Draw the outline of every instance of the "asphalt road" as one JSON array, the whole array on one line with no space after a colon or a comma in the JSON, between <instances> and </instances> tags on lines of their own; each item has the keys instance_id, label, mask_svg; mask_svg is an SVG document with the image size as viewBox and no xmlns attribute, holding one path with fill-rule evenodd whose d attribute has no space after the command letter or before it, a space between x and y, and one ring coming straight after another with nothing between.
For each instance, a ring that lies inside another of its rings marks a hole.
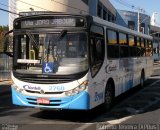
<instances>
[{"instance_id":1,"label":"asphalt road","mask_svg":"<svg viewBox=\"0 0 160 130\"><path fill-rule=\"evenodd\" d=\"M94 109L90 111L43 111L39 109L22 107L12 105L11 97L11 93L10 86L5 85L1 85L0 88L0 129L5 130L63 130L89 130L112 129L114 128L123 130L134 126L135 130L142 128L147 128L151 127L154 128L159 129L160 119L160 81L160 77L159 76L155 77L151 77L146 83L144 88L137 87L122 95L117 98L116 99L115 105L112 110L106 113L102 111L100 107ZM151 124L154 126L145 126ZM144 127L139 125L144 124Z\"/></svg>"}]
</instances>

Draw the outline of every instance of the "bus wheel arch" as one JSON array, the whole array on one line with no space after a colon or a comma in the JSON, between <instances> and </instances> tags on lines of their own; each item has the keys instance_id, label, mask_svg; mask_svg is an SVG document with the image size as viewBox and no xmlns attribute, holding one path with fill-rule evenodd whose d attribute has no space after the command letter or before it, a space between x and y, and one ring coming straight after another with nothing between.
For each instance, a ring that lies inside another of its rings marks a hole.
<instances>
[{"instance_id":1,"label":"bus wheel arch","mask_svg":"<svg viewBox=\"0 0 160 130\"><path fill-rule=\"evenodd\" d=\"M143 87L144 87L145 77L145 73L144 69L142 69L140 79L140 86Z\"/></svg>"},{"instance_id":2,"label":"bus wheel arch","mask_svg":"<svg viewBox=\"0 0 160 130\"><path fill-rule=\"evenodd\" d=\"M110 110L110 109L112 106L114 101L115 95L115 84L113 79L112 78L108 78L110 79L108 80L105 88L104 99L103 108L105 111Z\"/></svg>"}]
</instances>

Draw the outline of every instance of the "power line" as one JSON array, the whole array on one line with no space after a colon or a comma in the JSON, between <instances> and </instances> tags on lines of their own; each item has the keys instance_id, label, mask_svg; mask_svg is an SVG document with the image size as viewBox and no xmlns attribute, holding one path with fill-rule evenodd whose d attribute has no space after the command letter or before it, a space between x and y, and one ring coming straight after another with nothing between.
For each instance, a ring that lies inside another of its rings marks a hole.
<instances>
[{"instance_id":1,"label":"power line","mask_svg":"<svg viewBox=\"0 0 160 130\"><path fill-rule=\"evenodd\" d=\"M32 7L36 7L43 10L53 12L51 11L46 9L32 4L19 0L19 2L29 5L34 6Z\"/></svg>"},{"instance_id":2,"label":"power line","mask_svg":"<svg viewBox=\"0 0 160 130\"><path fill-rule=\"evenodd\" d=\"M52 1L67 7L81 11L88 13L87 11L74 7L60 2L53 0ZM43 10L52 12L54 11L48 10L39 6L28 3L23 1L19 0L19 2L32 6Z\"/></svg>"},{"instance_id":3,"label":"power line","mask_svg":"<svg viewBox=\"0 0 160 130\"><path fill-rule=\"evenodd\" d=\"M14 9L21 11L23 11L11 6L9 6L0 2L0 5L2 5L6 7L8 7Z\"/></svg>"},{"instance_id":4,"label":"power line","mask_svg":"<svg viewBox=\"0 0 160 130\"><path fill-rule=\"evenodd\" d=\"M57 3L68 7L71 8L81 11L88 13L87 11L74 7L66 4L64 4L55 0L50 0L53 1Z\"/></svg>"},{"instance_id":5,"label":"power line","mask_svg":"<svg viewBox=\"0 0 160 130\"><path fill-rule=\"evenodd\" d=\"M87 11L66 4L63 4L64 3L58 2L59 1L51 0L59 4L63 5L63 6L66 6L73 9L76 9L76 10L82 11L88 13ZM38 6L19 0L19 2L35 7L36 7L40 9L45 10L46 11L54 12L50 10L48 10L39 6ZM23 16L17 13L12 11L6 10L6 9L0 8L0 10L5 12L12 13L12 14L16 14L16 15ZM7 5L2 3L0 3L0 5L2 5L7 7L13 8L13 7ZM19 11L22 11L22 10L19 10ZM16 8L14 8L15 10ZM18 9L17 9L18 10Z\"/></svg>"},{"instance_id":6,"label":"power line","mask_svg":"<svg viewBox=\"0 0 160 130\"><path fill-rule=\"evenodd\" d=\"M136 6L132 4L130 4L125 1L121 0L114 0L117 2L129 8L140 11L143 13L147 12L145 13L149 14L147 11L142 8Z\"/></svg>"},{"instance_id":7,"label":"power line","mask_svg":"<svg viewBox=\"0 0 160 130\"><path fill-rule=\"evenodd\" d=\"M20 14L14 12L1 8L0 9L0 10L6 12L14 14L21 16Z\"/></svg>"},{"instance_id":8,"label":"power line","mask_svg":"<svg viewBox=\"0 0 160 130\"><path fill-rule=\"evenodd\" d=\"M19 0L19 2L35 7L46 11L53 12L54 11L49 10L36 5L35 5ZM52 1L55 2L64 6L69 7L69 8L76 9L76 10L82 11L88 13L87 11L53 0ZM5 12L12 13L12 14L20 15L18 13L12 12L13 11L5 10L5 9L1 9L2 11L5 11ZM2 3L0 3L0 5L6 6L6 7L9 7L14 9L16 9L16 8L13 8L14 7L9 6ZM19 11L22 11L22 10L19 10ZM17 9L18 10L18 9Z\"/></svg>"}]
</instances>

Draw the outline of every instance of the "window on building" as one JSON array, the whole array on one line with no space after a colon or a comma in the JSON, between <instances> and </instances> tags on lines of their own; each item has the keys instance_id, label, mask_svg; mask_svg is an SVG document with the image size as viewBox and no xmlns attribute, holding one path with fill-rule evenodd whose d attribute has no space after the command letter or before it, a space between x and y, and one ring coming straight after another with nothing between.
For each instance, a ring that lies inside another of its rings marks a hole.
<instances>
[{"instance_id":1,"label":"window on building","mask_svg":"<svg viewBox=\"0 0 160 130\"><path fill-rule=\"evenodd\" d=\"M140 28L140 32L145 33L145 23L141 23Z\"/></svg>"},{"instance_id":2,"label":"window on building","mask_svg":"<svg viewBox=\"0 0 160 130\"><path fill-rule=\"evenodd\" d=\"M108 21L111 21L112 19L112 15L110 11L108 11Z\"/></svg>"},{"instance_id":3,"label":"window on building","mask_svg":"<svg viewBox=\"0 0 160 130\"><path fill-rule=\"evenodd\" d=\"M116 20L116 18L113 14L112 19L113 24Z\"/></svg>"},{"instance_id":4,"label":"window on building","mask_svg":"<svg viewBox=\"0 0 160 130\"><path fill-rule=\"evenodd\" d=\"M102 4L100 3L98 3L97 8L97 15L98 17L102 17Z\"/></svg>"},{"instance_id":5,"label":"window on building","mask_svg":"<svg viewBox=\"0 0 160 130\"><path fill-rule=\"evenodd\" d=\"M84 3L88 5L88 3L89 5L88 0L82 0Z\"/></svg>"},{"instance_id":6,"label":"window on building","mask_svg":"<svg viewBox=\"0 0 160 130\"><path fill-rule=\"evenodd\" d=\"M103 10L103 19L106 20L107 20L107 12L104 8Z\"/></svg>"},{"instance_id":7,"label":"window on building","mask_svg":"<svg viewBox=\"0 0 160 130\"><path fill-rule=\"evenodd\" d=\"M135 28L135 22L133 21L128 21L128 28L132 29L133 31Z\"/></svg>"}]
</instances>

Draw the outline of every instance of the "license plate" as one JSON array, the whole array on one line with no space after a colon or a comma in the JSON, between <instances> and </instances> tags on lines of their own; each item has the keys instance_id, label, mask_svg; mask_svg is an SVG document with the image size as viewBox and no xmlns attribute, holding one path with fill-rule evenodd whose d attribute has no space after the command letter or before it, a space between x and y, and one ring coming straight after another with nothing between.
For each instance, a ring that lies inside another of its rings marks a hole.
<instances>
[{"instance_id":1,"label":"license plate","mask_svg":"<svg viewBox=\"0 0 160 130\"><path fill-rule=\"evenodd\" d=\"M40 104L50 104L50 103L49 99L43 98L37 98L37 103Z\"/></svg>"}]
</instances>

